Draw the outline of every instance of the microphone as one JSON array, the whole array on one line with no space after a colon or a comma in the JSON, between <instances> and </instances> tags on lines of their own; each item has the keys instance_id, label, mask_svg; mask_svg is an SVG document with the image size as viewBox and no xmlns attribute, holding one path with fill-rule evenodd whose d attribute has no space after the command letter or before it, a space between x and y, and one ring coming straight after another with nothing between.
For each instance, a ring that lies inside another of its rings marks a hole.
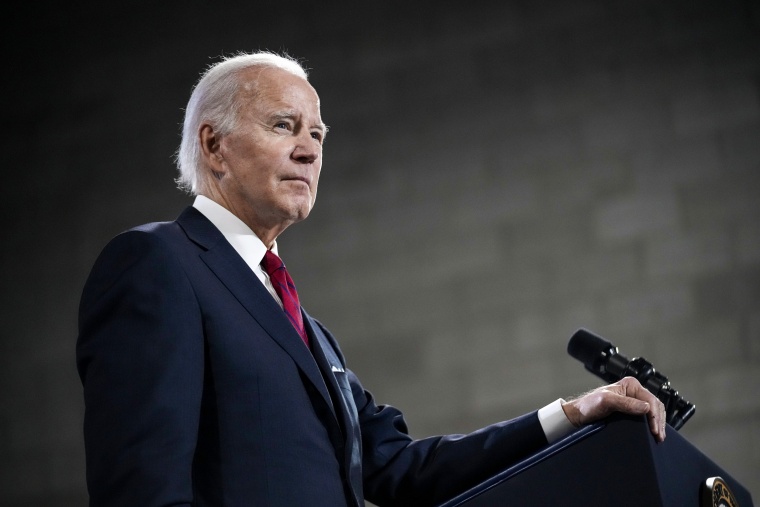
<instances>
[{"instance_id":1,"label":"microphone","mask_svg":"<svg viewBox=\"0 0 760 507\"><path fill-rule=\"evenodd\" d=\"M678 431L695 412L696 408L693 404L683 399L676 390L672 388L667 377L655 370L652 364L645 359L640 357L630 360L618 352L618 348L608 341L585 329L580 329L573 334L568 344L567 350L569 355L582 362L587 370L609 383L615 382L626 376L631 376L635 378L664 404L667 416L665 421Z\"/></svg>"}]
</instances>

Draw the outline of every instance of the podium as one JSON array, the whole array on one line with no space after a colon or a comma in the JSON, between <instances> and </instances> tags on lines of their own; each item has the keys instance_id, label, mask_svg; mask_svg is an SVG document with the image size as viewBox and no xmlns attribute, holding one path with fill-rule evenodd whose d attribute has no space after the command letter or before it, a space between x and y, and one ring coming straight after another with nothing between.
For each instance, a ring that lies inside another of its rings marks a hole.
<instances>
[{"instance_id":1,"label":"podium","mask_svg":"<svg viewBox=\"0 0 760 507\"><path fill-rule=\"evenodd\" d=\"M669 426L664 443L657 443L649 431L645 417L618 414L605 421L587 426L439 506L446 507L556 506L571 507L701 507L712 503L703 504L703 486L707 479L718 476L724 480L739 507L753 507L751 495L745 488Z\"/></svg>"}]
</instances>

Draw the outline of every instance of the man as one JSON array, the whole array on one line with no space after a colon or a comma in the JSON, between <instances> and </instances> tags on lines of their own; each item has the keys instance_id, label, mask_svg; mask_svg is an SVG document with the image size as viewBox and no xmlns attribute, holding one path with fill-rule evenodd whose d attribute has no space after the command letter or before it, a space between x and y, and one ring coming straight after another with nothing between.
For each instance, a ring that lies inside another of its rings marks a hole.
<instances>
[{"instance_id":1,"label":"man","mask_svg":"<svg viewBox=\"0 0 760 507\"><path fill-rule=\"evenodd\" d=\"M649 415L652 434L660 441L664 438L664 406L631 378L568 402L560 400L542 409L470 434L411 440L400 412L389 406L378 406L346 364L335 339L323 325L301 309L294 286L277 255L276 239L287 227L307 217L315 201L326 128L321 119L319 97L296 62L270 53L232 57L210 68L196 85L188 105L179 155L180 183L198 196L175 222L148 224L119 235L104 248L85 286L81 303L77 361L86 403L85 434L88 487L92 506L361 506L365 497L378 505L432 505L451 497L580 426L616 411Z\"/></svg>"}]
</instances>

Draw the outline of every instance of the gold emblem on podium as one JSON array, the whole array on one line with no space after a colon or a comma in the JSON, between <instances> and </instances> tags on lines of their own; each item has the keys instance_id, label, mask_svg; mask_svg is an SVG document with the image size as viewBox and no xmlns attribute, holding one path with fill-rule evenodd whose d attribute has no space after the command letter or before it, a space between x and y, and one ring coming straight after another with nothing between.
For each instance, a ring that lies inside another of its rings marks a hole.
<instances>
[{"instance_id":1,"label":"gold emblem on podium","mask_svg":"<svg viewBox=\"0 0 760 507\"><path fill-rule=\"evenodd\" d=\"M738 507L738 504L729 487L723 479L719 477L712 477L707 479L703 485L702 492L702 507Z\"/></svg>"}]
</instances>

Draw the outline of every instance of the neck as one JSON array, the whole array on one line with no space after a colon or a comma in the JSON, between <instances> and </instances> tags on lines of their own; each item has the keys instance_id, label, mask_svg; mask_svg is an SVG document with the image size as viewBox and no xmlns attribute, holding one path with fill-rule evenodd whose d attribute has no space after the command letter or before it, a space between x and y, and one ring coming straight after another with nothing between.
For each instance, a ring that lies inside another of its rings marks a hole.
<instances>
[{"instance_id":1,"label":"neck","mask_svg":"<svg viewBox=\"0 0 760 507\"><path fill-rule=\"evenodd\" d=\"M279 236L290 224L286 224L278 223L271 225L264 224L263 221L252 213L244 213L245 210L241 210L232 205L229 200L224 197L223 193L214 190L207 187L197 191L198 195L202 195L228 210L250 228L253 233L257 236L268 249L272 248L276 240Z\"/></svg>"}]
</instances>

